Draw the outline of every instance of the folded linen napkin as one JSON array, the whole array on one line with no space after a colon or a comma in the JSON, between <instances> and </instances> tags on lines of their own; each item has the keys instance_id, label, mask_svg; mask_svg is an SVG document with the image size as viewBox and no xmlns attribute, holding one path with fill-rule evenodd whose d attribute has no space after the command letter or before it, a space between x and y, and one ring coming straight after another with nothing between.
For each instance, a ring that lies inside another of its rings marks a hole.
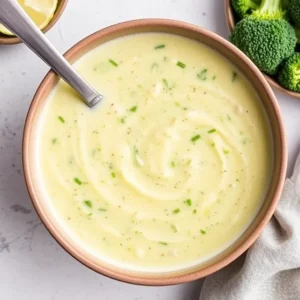
<instances>
[{"instance_id":1,"label":"folded linen napkin","mask_svg":"<svg viewBox=\"0 0 300 300\"><path fill-rule=\"evenodd\" d=\"M227 267L205 279L199 300L300 300L300 155L299 155L291 178L286 180L284 190L279 204L274 216L254 245L249 249L247 253Z\"/></svg>"}]
</instances>

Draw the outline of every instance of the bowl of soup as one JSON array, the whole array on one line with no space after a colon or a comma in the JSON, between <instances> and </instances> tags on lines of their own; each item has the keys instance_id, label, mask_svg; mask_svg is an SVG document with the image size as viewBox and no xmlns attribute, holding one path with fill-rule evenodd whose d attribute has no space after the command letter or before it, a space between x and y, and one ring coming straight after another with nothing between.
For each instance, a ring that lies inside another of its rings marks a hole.
<instances>
[{"instance_id":1,"label":"bowl of soup","mask_svg":"<svg viewBox=\"0 0 300 300\"><path fill-rule=\"evenodd\" d=\"M105 96L97 108L89 109L74 91L51 71L43 80L35 95L29 110L24 131L23 158L26 183L34 206L42 221L58 243L76 259L94 271L121 281L145 285L170 285L202 278L224 267L241 255L252 245L274 213L284 182L287 160L286 144L282 121L275 97L263 75L244 54L220 36L194 25L172 20L146 19L117 24L99 31L84 39L68 51L65 56L88 82Z\"/></svg>"}]
</instances>

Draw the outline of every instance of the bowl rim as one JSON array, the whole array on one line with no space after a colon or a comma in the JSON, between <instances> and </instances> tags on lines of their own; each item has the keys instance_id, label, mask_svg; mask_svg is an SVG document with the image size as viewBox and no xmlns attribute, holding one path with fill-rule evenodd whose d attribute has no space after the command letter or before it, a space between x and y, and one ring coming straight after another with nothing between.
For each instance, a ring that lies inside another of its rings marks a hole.
<instances>
[{"instance_id":1,"label":"bowl rim","mask_svg":"<svg viewBox=\"0 0 300 300\"><path fill-rule=\"evenodd\" d=\"M278 148L278 152L281 159L278 174L276 178L276 185L270 203L260 221L247 238L235 249L217 262L198 270L192 270L188 273L184 274L177 274L170 276L160 272L154 279L148 276L136 275L114 270L115 267L108 268L102 265L93 263L86 253L85 257L79 250L80 247L73 247L63 236L61 228L58 231L48 218L47 211L42 209L40 201L34 187L36 184L33 179L34 168L30 163L31 136L35 129L33 125L36 111L39 109L39 105L46 99L43 94L49 85L50 87L56 77L54 71L49 71L42 81L35 94L29 108L25 123L23 135L22 155L24 175L27 189L34 207L40 218L49 232L58 243L74 258L89 268L105 276L124 282L141 285L155 286L172 285L191 281L208 276L213 273L226 266L245 252L256 240L273 215L280 197L285 179L287 164L287 151L286 140L283 123L279 107L273 92L262 74L246 55L229 42L220 36L212 32L195 25L180 21L165 19L140 19L120 23L107 27L92 34L83 39L68 50L64 55L68 60L72 60L81 51L107 35L112 35L120 31L155 26L161 26L172 29L176 35L176 30L185 30L212 40L241 59L247 68L250 68L262 85L267 95L268 100L274 113L274 119L278 126L278 134L280 142Z\"/></svg>"},{"instance_id":2,"label":"bowl rim","mask_svg":"<svg viewBox=\"0 0 300 300\"><path fill-rule=\"evenodd\" d=\"M236 24L234 13L234 12L232 8L230 0L225 0L225 17L227 26L230 33L232 33L233 30ZM277 89L284 94L291 96L295 98L300 99L300 93L294 92L287 89L282 86L270 76L262 72L270 85Z\"/></svg>"},{"instance_id":3,"label":"bowl rim","mask_svg":"<svg viewBox=\"0 0 300 300\"><path fill-rule=\"evenodd\" d=\"M44 33L48 32L58 21L62 15L67 5L68 1L69 0L58 0L58 4L52 19L42 31ZM12 45L16 44L23 43L18 37L14 36L7 36L3 34L0 33L0 45Z\"/></svg>"}]
</instances>

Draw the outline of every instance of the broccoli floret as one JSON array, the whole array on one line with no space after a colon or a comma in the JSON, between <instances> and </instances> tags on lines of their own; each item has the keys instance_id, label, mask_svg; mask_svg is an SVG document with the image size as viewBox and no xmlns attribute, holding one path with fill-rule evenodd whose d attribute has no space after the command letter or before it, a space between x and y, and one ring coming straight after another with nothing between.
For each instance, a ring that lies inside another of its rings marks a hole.
<instances>
[{"instance_id":1,"label":"broccoli floret","mask_svg":"<svg viewBox=\"0 0 300 300\"><path fill-rule=\"evenodd\" d=\"M289 9L289 13L294 23L298 26L300 26L300 0L290 0Z\"/></svg>"},{"instance_id":2,"label":"broccoli floret","mask_svg":"<svg viewBox=\"0 0 300 300\"><path fill-rule=\"evenodd\" d=\"M281 19L285 16L286 12L287 11L283 9L283 4L282 0L262 0L262 2L258 9L257 9L253 12L253 16L254 16L259 19Z\"/></svg>"},{"instance_id":3,"label":"broccoli floret","mask_svg":"<svg viewBox=\"0 0 300 300\"><path fill-rule=\"evenodd\" d=\"M288 89L296 92L300 92L300 53L294 53L293 55L286 60L283 64L281 69L279 73L278 79L281 85Z\"/></svg>"},{"instance_id":4,"label":"broccoli floret","mask_svg":"<svg viewBox=\"0 0 300 300\"><path fill-rule=\"evenodd\" d=\"M263 0L260 7L252 13L252 15L240 21L236 26L230 38L231 42L244 52L258 67L262 71L268 74L273 75L277 73L280 63L293 54L297 40L295 31L291 25L284 19L285 15L285 11L282 8L282 4L281 0Z\"/></svg>"},{"instance_id":5,"label":"broccoli floret","mask_svg":"<svg viewBox=\"0 0 300 300\"><path fill-rule=\"evenodd\" d=\"M260 4L262 0L231 0L231 4L238 17L243 18L251 14L252 10L258 9Z\"/></svg>"},{"instance_id":6,"label":"broccoli floret","mask_svg":"<svg viewBox=\"0 0 300 300\"><path fill-rule=\"evenodd\" d=\"M292 20L297 26L300 26L300 0L290 0L289 5L289 13Z\"/></svg>"}]
</instances>

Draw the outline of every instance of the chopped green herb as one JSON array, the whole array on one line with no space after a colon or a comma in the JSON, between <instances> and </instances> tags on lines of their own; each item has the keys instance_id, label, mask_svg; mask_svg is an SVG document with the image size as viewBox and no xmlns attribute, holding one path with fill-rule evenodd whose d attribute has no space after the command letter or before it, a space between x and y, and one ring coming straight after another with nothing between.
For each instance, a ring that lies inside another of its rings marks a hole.
<instances>
[{"instance_id":1,"label":"chopped green herb","mask_svg":"<svg viewBox=\"0 0 300 300\"><path fill-rule=\"evenodd\" d=\"M192 204L192 203L191 199L188 199L184 202L189 206L193 205Z\"/></svg>"},{"instance_id":2,"label":"chopped green herb","mask_svg":"<svg viewBox=\"0 0 300 300\"><path fill-rule=\"evenodd\" d=\"M199 135L197 135L193 137L192 136L191 141L194 142L201 138L201 136Z\"/></svg>"},{"instance_id":3,"label":"chopped green herb","mask_svg":"<svg viewBox=\"0 0 300 300\"><path fill-rule=\"evenodd\" d=\"M206 231L202 229L200 230L201 234L205 235L206 233Z\"/></svg>"},{"instance_id":4,"label":"chopped green herb","mask_svg":"<svg viewBox=\"0 0 300 300\"><path fill-rule=\"evenodd\" d=\"M56 144L57 142L57 138L53 138L52 140L52 144Z\"/></svg>"},{"instance_id":5,"label":"chopped green herb","mask_svg":"<svg viewBox=\"0 0 300 300\"><path fill-rule=\"evenodd\" d=\"M120 120L121 123L124 124L126 119L126 117L122 117Z\"/></svg>"},{"instance_id":6,"label":"chopped green herb","mask_svg":"<svg viewBox=\"0 0 300 300\"><path fill-rule=\"evenodd\" d=\"M180 105L181 104L177 101L175 101L174 103L178 108Z\"/></svg>"},{"instance_id":7,"label":"chopped green herb","mask_svg":"<svg viewBox=\"0 0 300 300\"><path fill-rule=\"evenodd\" d=\"M160 241L159 244L166 246L169 244L166 242Z\"/></svg>"},{"instance_id":8,"label":"chopped green herb","mask_svg":"<svg viewBox=\"0 0 300 300\"><path fill-rule=\"evenodd\" d=\"M172 224L170 225L172 230L176 233L178 232L177 227L174 225Z\"/></svg>"},{"instance_id":9,"label":"chopped green herb","mask_svg":"<svg viewBox=\"0 0 300 300\"><path fill-rule=\"evenodd\" d=\"M171 165L174 169L176 166L175 162L173 161L172 160Z\"/></svg>"},{"instance_id":10,"label":"chopped green herb","mask_svg":"<svg viewBox=\"0 0 300 300\"><path fill-rule=\"evenodd\" d=\"M195 208L193 211L193 214L196 214L197 212L197 210Z\"/></svg>"},{"instance_id":11,"label":"chopped green herb","mask_svg":"<svg viewBox=\"0 0 300 300\"><path fill-rule=\"evenodd\" d=\"M163 85L164 83L165 88L169 89L169 85L167 80L165 79L166 78L162 79Z\"/></svg>"},{"instance_id":12,"label":"chopped green herb","mask_svg":"<svg viewBox=\"0 0 300 300\"><path fill-rule=\"evenodd\" d=\"M105 212L108 210L104 208L99 208L98 211Z\"/></svg>"},{"instance_id":13,"label":"chopped green herb","mask_svg":"<svg viewBox=\"0 0 300 300\"><path fill-rule=\"evenodd\" d=\"M180 209L178 208L176 209L175 210L174 208L173 213L176 214L180 213Z\"/></svg>"},{"instance_id":14,"label":"chopped green herb","mask_svg":"<svg viewBox=\"0 0 300 300\"><path fill-rule=\"evenodd\" d=\"M232 120L230 115L228 114L227 113L227 118L230 122Z\"/></svg>"},{"instance_id":15,"label":"chopped green herb","mask_svg":"<svg viewBox=\"0 0 300 300\"><path fill-rule=\"evenodd\" d=\"M223 153L227 155L228 153L229 155L229 150L225 149L223 149Z\"/></svg>"},{"instance_id":16,"label":"chopped green herb","mask_svg":"<svg viewBox=\"0 0 300 300\"><path fill-rule=\"evenodd\" d=\"M112 178L116 178L116 175L113 171L111 174Z\"/></svg>"},{"instance_id":17,"label":"chopped green herb","mask_svg":"<svg viewBox=\"0 0 300 300\"><path fill-rule=\"evenodd\" d=\"M78 178L76 176L74 179L74 182L78 184L78 185L82 185L82 181Z\"/></svg>"},{"instance_id":18,"label":"chopped green herb","mask_svg":"<svg viewBox=\"0 0 300 300\"><path fill-rule=\"evenodd\" d=\"M237 78L238 74L234 71L232 73L232 82L234 82Z\"/></svg>"},{"instance_id":19,"label":"chopped green herb","mask_svg":"<svg viewBox=\"0 0 300 300\"><path fill-rule=\"evenodd\" d=\"M117 67L118 65L119 64L114 61L115 60L109 59L109 61L113 66Z\"/></svg>"},{"instance_id":20,"label":"chopped green herb","mask_svg":"<svg viewBox=\"0 0 300 300\"><path fill-rule=\"evenodd\" d=\"M85 199L84 204L90 208L92 207L92 202L90 200L86 200Z\"/></svg>"},{"instance_id":21,"label":"chopped green herb","mask_svg":"<svg viewBox=\"0 0 300 300\"><path fill-rule=\"evenodd\" d=\"M212 129L208 131L208 133L212 133L216 132L216 129Z\"/></svg>"},{"instance_id":22,"label":"chopped green herb","mask_svg":"<svg viewBox=\"0 0 300 300\"><path fill-rule=\"evenodd\" d=\"M136 112L137 108L137 106L133 106L130 110L132 112Z\"/></svg>"},{"instance_id":23,"label":"chopped green herb","mask_svg":"<svg viewBox=\"0 0 300 300\"><path fill-rule=\"evenodd\" d=\"M179 67L184 69L186 66L183 62L178 61L177 63L177 67L178 65Z\"/></svg>"},{"instance_id":24,"label":"chopped green herb","mask_svg":"<svg viewBox=\"0 0 300 300\"><path fill-rule=\"evenodd\" d=\"M212 147L215 147L215 143L213 141L211 144Z\"/></svg>"},{"instance_id":25,"label":"chopped green herb","mask_svg":"<svg viewBox=\"0 0 300 300\"><path fill-rule=\"evenodd\" d=\"M215 80L216 78L215 74L212 78L212 80Z\"/></svg>"},{"instance_id":26,"label":"chopped green herb","mask_svg":"<svg viewBox=\"0 0 300 300\"><path fill-rule=\"evenodd\" d=\"M156 46L155 45L154 49L160 49L165 48L165 44L160 44Z\"/></svg>"},{"instance_id":27,"label":"chopped green herb","mask_svg":"<svg viewBox=\"0 0 300 300\"><path fill-rule=\"evenodd\" d=\"M208 70L206 69L204 69L198 73L197 76L200 80L204 80L203 81L207 79L207 74Z\"/></svg>"},{"instance_id":28,"label":"chopped green herb","mask_svg":"<svg viewBox=\"0 0 300 300\"><path fill-rule=\"evenodd\" d=\"M63 123L65 123L65 121L63 117L62 116L58 116L58 119Z\"/></svg>"}]
</instances>

